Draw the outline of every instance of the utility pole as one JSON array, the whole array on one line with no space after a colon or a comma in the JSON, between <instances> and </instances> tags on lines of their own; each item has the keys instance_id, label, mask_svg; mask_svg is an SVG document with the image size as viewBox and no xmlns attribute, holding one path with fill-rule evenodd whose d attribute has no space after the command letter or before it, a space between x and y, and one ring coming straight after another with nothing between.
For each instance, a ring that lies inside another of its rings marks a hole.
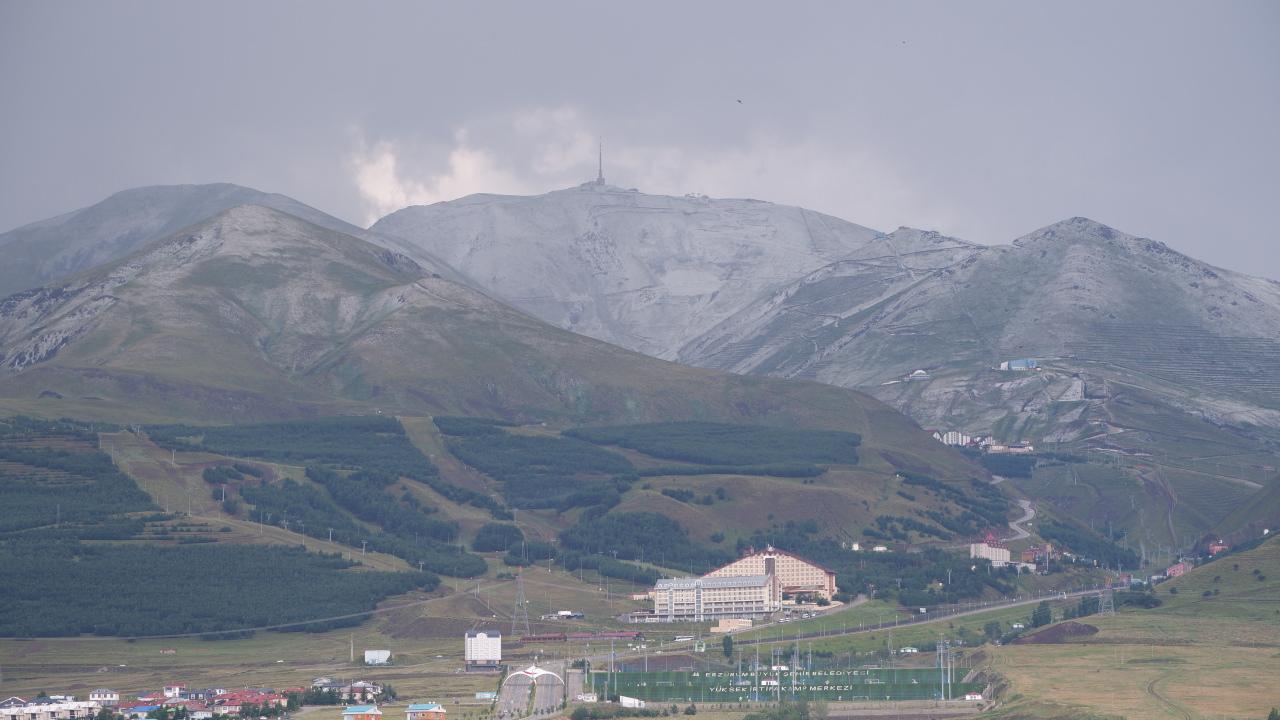
<instances>
[{"instance_id":1,"label":"utility pole","mask_svg":"<svg viewBox=\"0 0 1280 720\"><path fill-rule=\"evenodd\" d=\"M511 633L514 637L518 626L522 626L525 635L531 634L528 615L528 611L523 578L522 569L517 571L517 592L513 609Z\"/></svg>"}]
</instances>

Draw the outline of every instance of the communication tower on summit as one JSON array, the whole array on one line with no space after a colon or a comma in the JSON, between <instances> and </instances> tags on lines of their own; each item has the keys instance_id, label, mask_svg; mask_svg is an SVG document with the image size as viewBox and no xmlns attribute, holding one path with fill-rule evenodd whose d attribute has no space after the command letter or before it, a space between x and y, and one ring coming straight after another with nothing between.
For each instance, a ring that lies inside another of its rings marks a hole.
<instances>
[{"instance_id":1,"label":"communication tower on summit","mask_svg":"<svg viewBox=\"0 0 1280 720\"><path fill-rule=\"evenodd\" d=\"M605 179L603 173L603 144L601 139L598 145L598 175L594 183L601 186L605 185Z\"/></svg>"}]
</instances>

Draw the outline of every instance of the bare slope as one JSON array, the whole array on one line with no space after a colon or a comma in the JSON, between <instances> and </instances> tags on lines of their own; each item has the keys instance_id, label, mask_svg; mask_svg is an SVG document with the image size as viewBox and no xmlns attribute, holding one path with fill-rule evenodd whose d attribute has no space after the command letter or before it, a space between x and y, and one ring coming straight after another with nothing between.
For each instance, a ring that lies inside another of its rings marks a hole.
<instances>
[{"instance_id":1,"label":"bare slope","mask_svg":"<svg viewBox=\"0 0 1280 720\"><path fill-rule=\"evenodd\" d=\"M582 423L686 419L710 419L848 429L862 434L870 451L908 465L919 463L942 476L973 474L971 465L932 442L906 418L865 395L809 383L741 377L667 363L554 328L467 288L437 277L402 255L269 208L242 205L66 283L21 293L0 301L0 346L4 374L0 381L0 407L8 410L120 420L243 421L337 413L458 414Z\"/></svg>"},{"instance_id":2,"label":"bare slope","mask_svg":"<svg viewBox=\"0 0 1280 720\"><path fill-rule=\"evenodd\" d=\"M806 277L762 300L684 347L679 358L694 364L789 377L808 377L843 386L875 386L896 380L919 368L930 371L931 380L875 390L876 394L928 424L956 423L975 431L989 431L1013 404L1033 403L1038 411L1048 402L1085 401L1089 383L1119 378L1157 388L1173 404L1225 419L1278 424L1280 396L1280 284L1207 266L1153 241L1130 236L1084 218L1074 218L1042 229L1004 247L979 247L903 228L885 239L878 257L847 261ZM985 372L1003 361L1023 357L1046 359L1060 373L1018 376Z\"/></svg>"},{"instance_id":3,"label":"bare slope","mask_svg":"<svg viewBox=\"0 0 1280 720\"><path fill-rule=\"evenodd\" d=\"M250 203L275 208L326 228L368 239L370 233L286 196L227 183L142 187L119 192L94 205L31 224L0 234L0 252L6 261L0 265L0 296L64 279L74 274L123 257L152 242L239 205ZM420 252L417 258L435 271L450 277L452 273L440 263ZM382 238L381 243L394 246L394 240Z\"/></svg>"},{"instance_id":4,"label":"bare slope","mask_svg":"<svg viewBox=\"0 0 1280 720\"><path fill-rule=\"evenodd\" d=\"M372 229L442 258L475 285L552 324L662 358L741 373L812 379L839 386L866 388L923 424L1017 437L1073 439L1104 432L1115 383L1139 385L1171 414L1187 414L1213 422L1280 427L1280 283L1215 268L1151 240L1131 236L1085 218L1072 218L1038 230L1006 246L984 246L905 227L887 235L810 211L753 201L653 196L603 185L588 185L531 197L478 195L436 205L406 208L379 221ZM1003 360L1034 357L1048 366L1044 374L993 373ZM929 370L929 380L907 384L894 382L917 369Z\"/></svg>"},{"instance_id":5,"label":"bare slope","mask_svg":"<svg viewBox=\"0 0 1280 720\"><path fill-rule=\"evenodd\" d=\"M804 209L751 200L710 199L704 196L665 197L593 183L532 197L476 195L449 202L405 208L380 220L370 230L393 236L446 261L486 291L554 325L658 357L674 359L680 347L771 290L862 247L877 235L873 230Z\"/></svg>"}]
</instances>

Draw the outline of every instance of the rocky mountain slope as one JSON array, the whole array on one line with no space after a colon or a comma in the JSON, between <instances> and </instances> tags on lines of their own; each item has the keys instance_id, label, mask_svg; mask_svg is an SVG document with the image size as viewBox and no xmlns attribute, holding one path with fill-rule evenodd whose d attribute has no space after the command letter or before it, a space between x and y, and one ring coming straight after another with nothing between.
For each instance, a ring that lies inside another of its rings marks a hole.
<instances>
[{"instance_id":1,"label":"rocky mountain slope","mask_svg":"<svg viewBox=\"0 0 1280 720\"><path fill-rule=\"evenodd\" d=\"M809 383L743 377L661 361L561 330L515 311L475 291L434 275L403 255L263 206L238 206L115 261L61 283L12 295L0 302L0 410L123 421L171 420L240 421L339 413L451 414L576 423L690 419L711 419L849 429L864 434L868 457L883 465L920 463L946 477L981 472L958 456L936 445L906 418L868 396Z\"/></svg>"},{"instance_id":2,"label":"rocky mountain slope","mask_svg":"<svg viewBox=\"0 0 1280 720\"><path fill-rule=\"evenodd\" d=\"M884 254L837 263L775 292L681 349L680 359L698 365L865 387L927 424L989 432L1037 422L1050 405L1072 404L1051 428L1032 429L1060 440L1091 431L1078 421L1094 399L1109 397L1114 382L1135 383L1162 396L1171 405L1222 421L1280 425L1280 284L1215 268L1169 249L1162 243L1130 236L1084 218L1073 218L1031 233L1008 246L980 247L904 228L883 239ZM1032 357L1043 367L1039 372L998 371L1001 362ZM928 376L899 383L916 370L925 370Z\"/></svg>"},{"instance_id":3,"label":"rocky mountain slope","mask_svg":"<svg viewBox=\"0 0 1280 720\"><path fill-rule=\"evenodd\" d=\"M715 200L702 196L671 197L648 195L607 185L592 183L533 197L478 195L432 205L405 208L378 221L371 229L380 235L397 237L455 267L479 287L514 306L558 326L657 357L674 360L683 344L704 334L760 297L852 252L872 241L878 234L866 228L808 210L752 200Z\"/></svg>"},{"instance_id":4,"label":"rocky mountain slope","mask_svg":"<svg viewBox=\"0 0 1280 720\"><path fill-rule=\"evenodd\" d=\"M1152 240L1133 237L1082 217L1037 230L1007 246L983 246L907 227L886 235L809 211L749 201L657 197L593 184L533 197L478 196L399 211L373 225L378 233L400 237L411 247L438 255L481 288L548 322L655 356L741 373L800 378L869 391L927 425L1006 437L1065 440L1108 432L1106 402L1123 383L1135 383L1174 413L1188 413L1211 422L1280 426L1280 284L1208 266ZM1044 369L1033 373L997 372L1001 361L1035 357ZM928 374L910 383L898 382L917 369Z\"/></svg>"},{"instance_id":5,"label":"rocky mountain slope","mask_svg":"<svg viewBox=\"0 0 1280 720\"><path fill-rule=\"evenodd\" d=\"M94 205L31 224L0 234L0 297L60 280L103 263L119 259L149 243L238 205L254 204L277 209L329 229L372 240L370 233L286 196L226 183L143 187L119 192ZM449 269L424 252L415 252L419 261L447 277L456 277ZM378 243L394 247L395 240L383 238Z\"/></svg>"}]
</instances>

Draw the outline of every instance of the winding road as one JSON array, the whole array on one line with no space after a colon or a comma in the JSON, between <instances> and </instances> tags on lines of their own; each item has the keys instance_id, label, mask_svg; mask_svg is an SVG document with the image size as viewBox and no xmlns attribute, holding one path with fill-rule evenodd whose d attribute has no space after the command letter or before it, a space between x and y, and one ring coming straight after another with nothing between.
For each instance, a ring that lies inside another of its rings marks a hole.
<instances>
[{"instance_id":1,"label":"winding road","mask_svg":"<svg viewBox=\"0 0 1280 720\"><path fill-rule=\"evenodd\" d=\"M1030 501L1024 499L1017 501L1024 511L1024 515L1020 518L1008 523L1009 527L1013 530L1014 535L1006 539L1010 541L1024 539L1031 535L1022 525L1035 517L1036 512Z\"/></svg>"}]
</instances>

